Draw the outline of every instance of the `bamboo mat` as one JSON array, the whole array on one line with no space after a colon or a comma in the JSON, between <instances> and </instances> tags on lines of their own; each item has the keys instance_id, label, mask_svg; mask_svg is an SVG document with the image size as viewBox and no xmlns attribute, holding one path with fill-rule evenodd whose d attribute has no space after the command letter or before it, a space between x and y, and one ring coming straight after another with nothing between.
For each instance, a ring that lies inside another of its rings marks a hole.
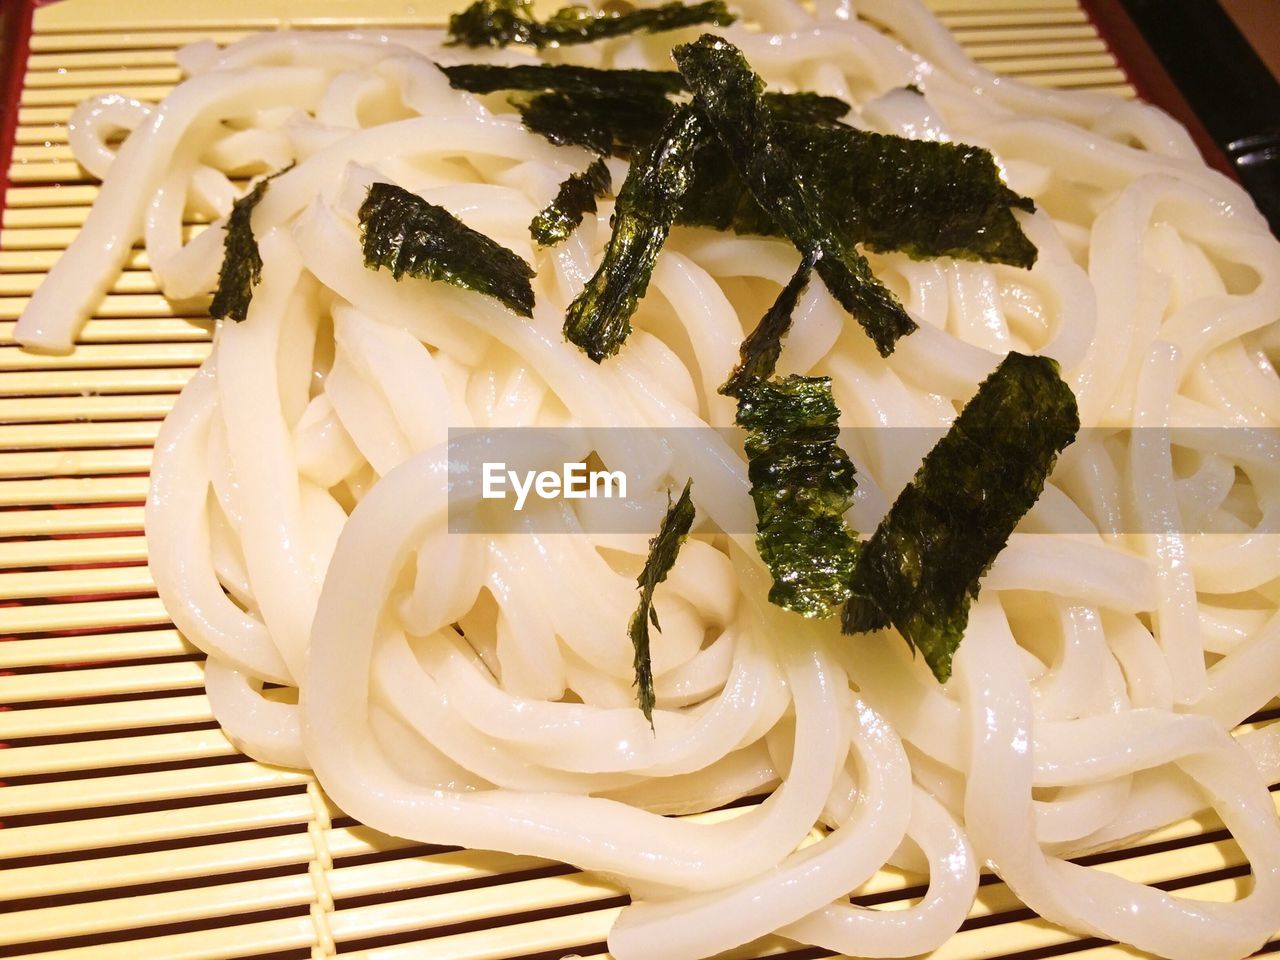
<instances>
[{"instance_id":1,"label":"bamboo mat","mask_svg":"<svg viewBox=\"0 0 1280 960\"><path fill-rule=\"evenodd\" d=\"M0 748L0 956L108 960L211 960L236 957L490 960L604 954L603 939L624 898L611 884L544 860L411 844L361 827L334 808L306 774L263 766L237 754L213 721L203 689L201 656L169 623L148 573L141 520L152 442L177 392L210 350L208 317L176 308L159 295L137 250L69 356L22 353L12 342L13 323L34 288L82 223L98 188L71 158L64 125L78 100L107 90L155 101L179 80L174 49L203 37L223 42L276 26L410 25L439 19L447 7L438 0L218 0L64 0L36 11L0 240ZM933 0L933 5L973 55L990 68L1042 85L1091 88L1131 97L1135 92L1075 0ZM1209 818L1173 826L1101 867L1126 877L1217 899L1234 899L1248 866L1219 823ZM939 960L1068 954L1086 960L1137 956L1130 950L1081 941L1029 915L1001 883L984 884L967 926L934 956ZM887 869L860 891L859 902L892 906L920 896L923 879ZM793 945L770 939L734 953L742 957L786 955Z\"/></svg>"}]
</instances>

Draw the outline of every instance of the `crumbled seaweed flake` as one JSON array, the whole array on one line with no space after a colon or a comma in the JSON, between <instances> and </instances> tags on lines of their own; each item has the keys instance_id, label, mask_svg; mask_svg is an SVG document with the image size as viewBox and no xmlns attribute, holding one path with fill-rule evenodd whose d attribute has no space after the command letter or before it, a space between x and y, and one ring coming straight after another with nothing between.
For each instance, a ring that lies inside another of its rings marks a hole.
<instances>
[{"instance_id":1,"label":"crumbled seaweed flake","mask_svg":"<svg viewBox=\"0 0 1280 960\"><path fill-rule=\"evenodd\" d=\"M691 179L691 161L703 129L703 120L690 107L683 107L668 123L659 137L632 164L617 197L613 218L613 229L600 266L567 311L564 327L565 336L598 363L617 352L631 330L630 318L647 287L652 271Z\"/></svg>"},{"instance_id":2,"label":"crumbled seaweed flake","mask_svg":"<svg viewBox=\"0 0 1280 960\"><path fill-rule=\"evenodd\" d=\"M444 282L491 296L523 316L532 316L534 297L530 282L535 273L520 256L463 223L446 210L401 187L385 183L373 183L359 211L365 267L376 270L385 266L398 281L405 275Z\"/></svg>"},{"instance_id":3,"label":"crumbled seaweed flake","mask_svg":"<svg viewBox=\"0 0 1280 960\"><path fill-rule=\"evenodd\" d=\"M850 507L856 483L855 467L838 442L838 409L832 397L829 378L794 375L779 379L757 380L742 384L736 422L747 431L748 474L757 517L757 547L774 580L768 599L779 606L810 618L830 617L849 596L849 582L858 551L858 541L842 517Z\"/></svg>"},{"instance_id":4,"label":"crumbled seaweed flake","mask_svg":"<svg viewBox=\"0 0 1280 960\"><path fill-rule=\"evenodd\" d=\"M802 260L801 264L752 332L745 338L740 347L740 361L725 384L720 387L719 393L740 398L744 386L754 381L767 379L773 375L782 347L782 338L791 327L793 314L799 300L808 284L811 272L819 256L817 252L809 252Z\"/></svg>"},{"instance_id":5,"label":"crumbled seaweed flake","mask_svg":"<svg viewBox=\"0 0 1280 960\"><path fill-rule=\"evenodd\" d=\"M907 84L902 88L919 96L924 96L924 91L919 85L913 82Z\"/></svg>"},{"instance_id":6,"label":"crumbled seaweed flake","mask_svg":"<svg viewBox=\"0 0 1280 960\"><path fill-rule=\"evenodd\" d=\"M677 502L669 506L656 536L650 541L648 556L637 582L640 598L638 607L630 621L628 633L634 649L634 669L638 704L652 727L652 716L655 700L650 652L649 625L661 631L658 615L653 605L653 595L657 586L665 580L676 561L679 551L691 528L696 511L691 499L692 480L688 480Z\"/></svg>"},{"instance_id":7,"label":"crumbled seaweed flake","mask_svg":"<svg viewBox=\"0 0 1280 960\"><path fill-rule=\"evenodd\" d=\"M557 11L543 23L533 17L529 0L478 0L464 11L449 18L449 43L453 45L504 47L513 43L532 44L538 47L578 44L639 32L655 33L704 24L726 26L735 20L721 0L711 0L687 5L678 1L622 13L595 13L580 5L568 6Z\"/></svg>"},{"instance_id":8,"label":"crumbled seaweed flake","mask_svg":"<svg viewBox=\"0 0 1280 960\"><path fill-rule=\"evenodd\" d=\"M684 78L696 96L697 107L709 118L735 169L760 206L768 210L779 227L801 251L816 249L823 255L816 268L832 295L864 328L882 355L890 354L897 339L917 327L892 293L874 276L867 261L841 231L829 200L823 196L819 179L779 139L776 123L763 103L763 83L751 70L740 50L721 38L706 34L697 41L676 48L673 53ZM809 124L815 130L836 129Z\"/></svg>"},{"instance_id":9,"label":"crumbled seaweed flake","mask_svg":"<svg viewBox=\"0 0 1280 960\"><path fill-rule=\"evenodd\" d=\"M535 241L542 246L550 246L565 240L581 222L586 212L596 212L596 198L606 196L612 187L611 175L603 159L597 157L584 172L573 174L562 183L554 200L535 216L530 225L530 232Z\"/></svg>"},{"instance_id":10,"label":"crumbled seaweed flake","mask_svg":"<svg viewBox=\"0 0 1280 960\"><path fill-rule=\"evenodd\" d=\"M1073 441L1080 426L1073 391L1061 380L1056 363L1048 358L1011 353L983 383L944 436L927 455L911 483L901 493L871 539L862 547L851 582L852 595L845 611L843 629L847 634L882 627L891 622L914 648L919 648L939 682L950 677L952 657L962 639L971 602L978 595L980 579L1006 543L1020 519L1038 499L1058 453Z\"/></svg>"},{"instance_id":11,"label":"crumbled seaweed flake","mask_svg":"<svg viewBox=\"0 0 1280 960\"><path fill-rule=\"evenodd\" d=\"M465 64L440 67L454 88L481 94L507 90L540 91L548 90L570 95L625 96L647 96L677 93L684 89L683 79L677 72L636 69L603 69L564 64L533 63L510 66L482 64Z\"/></svg>"},{"instance_id":12,"label":"crumbled seaweed flake","mask_svg":"<svg viewBox=\"0 0 1280 960\"><path fill-rule=\"evenodd\" d=\"M246 319L254 288L260 280L263 263L257 242L252 230L251 221L253 211L264 196L271 180L290 169L291 166L258 181L249 192L235 201L226 223L224 241L224 257L220 267L217 287L208 310L212 317L242 322Z\"/></svg>"},{"instance_id":13,"label":"crumbled seaweed flake","mask_svg":"<svg viewBox=\"0 0 1280 960\"><path fill-rule=\"evenodd\" d=\"M557 92L544 92L527 99L513 98L512 102L519 112L525 127L555 144L581 146L601 155L631 158L654 140L675 112L677 106L660 92L612 94L575 95Z\"/></svg>"}]
</instances>

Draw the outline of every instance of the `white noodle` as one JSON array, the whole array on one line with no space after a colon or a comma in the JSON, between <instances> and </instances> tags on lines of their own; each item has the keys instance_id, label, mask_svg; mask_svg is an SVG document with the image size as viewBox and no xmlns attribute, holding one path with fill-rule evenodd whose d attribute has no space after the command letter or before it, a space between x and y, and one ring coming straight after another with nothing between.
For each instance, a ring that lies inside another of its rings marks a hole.
<instances>
[{"instance_id":1,"label":"white noodle","mask_svg":"<svg viewBox=\"0 0 1280 960\"><path fill-rule=\"evenodd\" d=\"M943 944L965 919L985 865L1050 922L1179 960L1245 957L1280 928L1280 824L1265 785L1280 778L1280 726L1228 733L1280 693L1280 460L1274 442L1229 427L1280 428L1280 249L1244 192L1201 162L1184 130L1154 108L1097 94L1043 91L986 73L917 2L752 0L739 5L763 30L724 29L771 85L845 97L859 128L984 146L1038 210L1019 219L1040 253L1034 269L878 254L874 266L921 325L883 360L818 282L802 297L779 369L831 377L845 426L943 428L1009 349L1052 355L1077 394L1086 428L1148 427L1146 431L1083 434L984 581L950 684L940 686L893 632L844 639L833 622L804 621L767 604L743 459L728 439L674 430L666 453L636 464L605 430L594 435L605 462L628 462L637 515L656 524L668 491L692 475L700 525L657 595L664 629L652 635L657 704L652 731L635 706L628 626L645 536L589 534L594 508L537 507L538 529L479 535L447 532L447 438L457 427L705 427L731 424L735 407L715 390L798 255L782 240L675 229L621 355L597 366L562 339L562 316L602 255L610 202L558 248L535 250L526 225L588 154L547 144L498 103L454 91L432 62L522 62L523 54L444 47L441 31L263 34L221 49L204 42L179 54L189 78L157 107L109 96L79 106L68 131L76 158L105 184L83 230L26 307L15 332L27 348L65 351L139 240L165 293L181 299L212 291L237 179L283 169L251 217L265 265L245 323L219 325L213 353L177 401L158 438L146 522L153 579L176 625L205 653L209 700L232 743L258 760L310 769L345 812L398 837L552 857L610 874L633 893L609 940L617 958L700 958L772 933L861 957L917 956ZM473 293L363 267L355 211L373 181L399 182L534 263L537 306L528 321ZM1216 810L1250 860L1253 886L1234 904L1175 896L1063 858L1113 848L1208 806ZM858 435L859 494L849 519L866 531L882 517L937 433ZM550 59L595 66L670 69L667 53L688 31L551 50ZM878 911L847 899L889 862L927 875L927 892L910 909ZM505 457L532 466L569 451L532 433ZM764 802L708 815L716 807L763 792ZM214 222L184 244L184 217ZM463 503L479 494L465 479L449 495Z\"/></svg>"}]
</instances>

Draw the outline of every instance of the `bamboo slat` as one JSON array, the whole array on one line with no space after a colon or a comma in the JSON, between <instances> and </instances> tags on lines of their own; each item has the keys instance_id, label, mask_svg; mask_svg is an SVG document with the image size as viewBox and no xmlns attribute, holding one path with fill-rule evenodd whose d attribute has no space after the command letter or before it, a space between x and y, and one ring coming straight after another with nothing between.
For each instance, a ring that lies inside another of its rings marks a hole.
<instances>
[{"instance_id":1,"label":"bamboo slat","mask_svg":"<svg viewBox=\"0 0 1280 960\"><path fill-rule=\"evenodd\" d=\"M198 662L179 661L155 664L121 665L23 673L0 677L0 703L9 704L90 698L118 697L125 694L144 693L200 688L203 684L203 668Z\"/></svg>"},{"instance_id":2,"label":"bamboo slat","mask_svg":"<svg viewBox=\"0 0 1280 960\"><path fill-rule=\"evenodd\" d=\"M14 638L0 644L0 669L7 670L31 667L46 667L95 662L140 660L189 656L198 652L174 629L157 629L140 631L37 638ZM149 692L150 686L143 686L143 692Z\"/></svg>"},{"instance_id":3,"label":"bamboo slat","mask_svg":"<svg viewBox=\"0 0 1280 960\"><path fill-rule=\"evenodd\" d=\"M262 797L166 810L163 818L151 812L89 817L73 821L13 827L0 832L0 855L9 861L76 851L96 851L130 848L167 841L214 839L205 846L218 848L201 858L207 873L232 872L252 863L256 868L298 862L310 857L313 845L277 844L271 836L250 841L236 840L241 834L306 823L312 814L312 803L305 793L296 790L281 796ZM93 888L96 879L74 862L51 862L10 868L5 874L10 888L29 898L57 895ZM174 866L162 857L176 852L162 850L97 858L98 875L111 877L111 884L122 886L161 882L172 875ZM248 855L244 842L272 848L273 853ZM216 868L217 862L229 865L222 872Z\"/></svg>"}]
</instances>

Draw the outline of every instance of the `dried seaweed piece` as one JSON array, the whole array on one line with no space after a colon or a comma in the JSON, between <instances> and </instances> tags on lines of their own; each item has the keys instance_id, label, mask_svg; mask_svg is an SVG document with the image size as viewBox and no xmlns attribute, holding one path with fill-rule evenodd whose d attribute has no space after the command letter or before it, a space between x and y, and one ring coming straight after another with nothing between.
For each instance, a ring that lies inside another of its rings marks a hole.
<instances>
[{"instance_id":1,"label":"dried seaweed piece","mask_svg":"<svg viewBox=\"0 0 1280 960\"><path fill-rule=\"evenodd\" d=\"M560 9L543 23L533 17L529 0L478 0L465 10L449 18L449 44L454 45L504 47L513 43L532 44L538 47L586 43L636 32L654 33L705 24L727 26L735 20L721 0L711 0L686 5L678 1L622 13L594 13L584 6L574 5Z\"/></svg>"},{"instance_id":2,"label":"dried seaweed piece","mask_svg":"<svg viewBox=\"0 0 1280 960\"><path fill-rule=\"evenodd\" d=\"M655 700L648 628L650 623L656 629L661 631L658 615L653 605L653 594L657 585L664 581L675 563L680 549L691 528L696 511L691 499L692 480L688 480L677 502L669 506L656 536L650 541L648 556L637 582L640 595L640 602L630 621L628 633L634 649L634 666L638 705L652 726L652 716Z\"/></svg>"},{"instance_id":3,"label":"dried seaweed piece","mask_svg":"<svg viewBox=\"0 0 1280 960\"><path fill-rule=\"evenodd\" d=\"M573 174L562 183L554 200L535 216L530 225L530 232L535 241L542 246L550 246L565 240L581 222L586 212L596 212L596 199L607 195L612 187L612 179L607 166L602 158L596 158L584 172Z\"/></svg>"},{"instance_id":4,"label":"dried seaweed piece","mask_svg":"<svg viewBox=\"0 0 1280 960\"><path fill-rule=\"evenodd\" d=\"M842 517L851 505L856 482L854 465L838 443L838 408L834 402L829 378L794 375L779 379L755 380L742 385L736 421L749 432L745 444L752 497L757 515L757 547L773 578L769 601L807 617L828 617L849 597L849 581L858 552L858 541Z\"/></svg>"},{"instance_id":5,"label":"dried seaweed piece","mask_svg":"<svg viewBox=\"0 0 1280 960\"><path fill-rule=\"evenodd\" d=\"M775 119L796 122L806 122L820 124L837 124L851 109L849 104L836 97L822 95L809 91L786 93L774 91L766 91L763 95L765 106L768 107Z\"/></svg>"},{"instance_id":6,"label":"dried seaweed piece","mask_svg":"<svg viewBox=\"0 0 1280 960\"><path fill-rule=\"evenodd\" d=\"M673 53L683 76L696 96L696 104L711 122L735 169L759 205L768 210L780 229L801 251L816 250L822 254L816 269L835 298L864 328L882 355L890 354L897 339L917 327L895 297L872 273L869 264L840 230L834 214L810 168L802 166L780 140L781 122L775 122L763 103L763 83L751 70L740 50L721 38L706 34L696 42L677 47Z\"/></svg>"},{"instance_id":7,"label":"dried seaweed piece","mask_svg":"<svg viewBox=\"0 0 1280 960\"><path fill-rule=\"evenodd\" d=\"M543 26L543 38L540 46L584 43L638 32L655 33L701 25L730 26L736 19L728 10L723 0L707 0L698 3L686 4L674 0L655 7L635 9L624 13L593 13L583 6L573 5L563 8L552 15Z\"/></svg>"},{"instance_id":8,"label":"dried seaweed piece","mask_svg":"<svg viewBox=\"0 0 1280 960\"><path fill-rule=\"evenodd\" d=\"M1038 251L1023 232L1012 210L1035 211L1034 201L1017 194L1003 182L993 156L985 149L963 144L917 140L848 128L784 122L777 124L781 137L804 167L815 172L817 191L838 214L835 222L845 238L878 251L900 250L917 259L948 256L1031 268Z\"/></svg>"},{"instance_id":9,"label":"dried seaweed piece","mask_svg":"<svg viewBox=\"0 0 1280 960\"><path fill-rule=\"evenodd\" d=\"M970 605L979 592L979 581L1008 540L1019 520L1038 499L1059 452L1073 441L1080 426L1073 392L1061 379L1055 360L1012 352L983 383L944 436L927 455L911 483L903 491L858 557L842 627L847 634L894 625L913 647L920 650L939 682L950 677L952 657L962 639Z\"/></svg>"},{"instance_id":10,"label":"dried seaweed piece","mask_svg":"<svg viewBox=\"0 0 1280 960\"><path fill-rule=\"evenodd\" d=\"M371 269L387 268L398 281L403 275L441 281L493 297L520 315L531 316L535 298L530 283L535 271L518 255L463 223L448 211L397 185L374 183L359 210L365 266Z\"/></svg>"},{"instance_id":11,"label":"dried seaweed piece","mask_svg":"<svg viewBox=\"0 0 1280 960\"><path fill-rule=\"evenodd\" d=\"M516 65L464 64L438 67L445 73L453 87L475 93L490 93L500 91L551 91L572 96L637 97L642 98L659 94L675 94L688 90L683 77L676 71L595 68L566 64L533 63ZM788 93L769 91L764 94L765 103L779 119L820 123L836 123L850 111L850 105L838 98L807 91Z\"/></svg>"},{"instance_id":12,"label":"dried seaweed piece","mask_svg":"<svg viewBox=\"0 0 1280 960\"><path fill-rule=\"evenodd\" d=\"M524 126L555 144L582 146L600 155L630 158L654 141L675 112L677 106L662 93L626 94L603 93L589 95L546 92L525 100L513 97L512 103L520 111Z\"/></svg>"},{"instance_id":13,"label":"dried seaweed piece","mask_svg":"<svg viewBox=\"0 0 1280 960\"><path fill-rule=\"evenodd\" d=\"M819 256L817 252L811 252L802 259L801 264L757 325L740 346L740 361L725 384L720 387L718 393L741 398L743 388L754 381L768 379L773 375L782 347L782 339L791 327L793 314L799 299L808 285L811 272Z\"/></svg>"},{"instance_id":14,"label":"dried seaweed piece","mask_svg":"<svg viewBox=\"0 0 1280 960\"><path fill-rule=\"evenodd\" d=\"M657 140L632 164L617 197L613 219L613 231L598 269L566 312L564 335L598 363L617 351L631 331L630 318L648 285L656 259L665 241L691 179L691 161L705 125L699 115L687 106L673 116Z\"/></svg>"},{"instance_id":15,"label":"dried seaweed piece","mask_svg":"<svg viewBox=\"0 0 1280 960\"><path fill-rule=\"evenodd\" d=\"M513 97L511 102L521 114L525 127L558 145L580 145L603 155L629 158L655 139L679 105L668 98L663 84L674 83L677 91L685 88L680 74L651 71L593 71L598 77L565 78L564 83L531 97ZM715 190L718 196L728 186L728 200L699 202L700 193L692 191L689 198L710 211L698 220L721 216L720 211L742 199L754 206L754 201L742 186L717 140L709 135L701 185ZM849 110L848 104L836 98L807 93L765 93L765 102L771 113L782 119L809 119L816 123L832 123ZM488 85L503 82L496 74L484 81ZM549 84L560 78L549 74L544 77ZM637 73L647 73L650 79L628 76ZM600 89L590 89L589 84L599 80ZM708 225L694 220L693 225Z\"/></svg>"},{"instance_id":16,"label":"dried seaweed piece","mask_svg":"<svg viewBox=\"0 0 1280 960\"><path fill-rule=\"evenodd\" d=\"M707 133L699 143L693 166L693 180L677 217L677 225L703 227L721 231L731 230L743 235L782 236L781 232L773 218L761 207L736 173L723 146L713 133Z\"/></svg>"},{"instance_id":17,"label":"dried seaweed piece","mask_svg":"<svg viewBox=\"0 0 1280 960\"><path fill-rule=\"evenodd\" d=\"M1029 269L1038 254L1011 211L1034 210L1034 203L1010 190L1002 181L992 156L985 150L967 145L914 140L838 126L820 129L812 125L782 121L777 124L787 150L812 177L816 194L824 198L832 227L849 243L861 243L877 251L898 250L918 259L942 256L1009 264ZM779 235L782 231L737 178L716 174L728 160L711 155L696 164L699 175L677 222L748 234Z\"/></svg>"},{"instance_id":18,"label":"dried seaweed piece","mask_svg":"<svg viewBox=\"0 0 1280 960\"><path fill-rule=\"evenodd\" d=\"M209 307L211 317L241 322L246 319L254 287L260 282L263 263L251 224L252 212L265 195L271 180L293 167L291 165L258 181L249 192L235 201L225 226L224 253L215 293Z\"/></svg>"},{"instance_id":19,"label":"dried seaweed piece","mask_svg":"<svg viewBox=\"0 0 1280 960\"><path fill-rule=\"evenodd\" d=\"M529 44L536 43L538 25L532 16L530 0L477 0L461 12L449 16L448 45L504 47L513 43Z\"/></svg>"},{"instance_id":20,"label":"dried seaweed piece","mask_svg":"<svg viewBox=\"0 0 1280 960\"><path fill-rule=\"evenodd\" d=\"M635 69L603 69L564 64L535 63L510 66L482 64L466 64L440 67L454 88L476 93L488 93L511 90L528 91L551 91L576 96L632 96L643 97L676 93L684 89L684 80L678 72Z\"/></svg>"}]
</instances>

